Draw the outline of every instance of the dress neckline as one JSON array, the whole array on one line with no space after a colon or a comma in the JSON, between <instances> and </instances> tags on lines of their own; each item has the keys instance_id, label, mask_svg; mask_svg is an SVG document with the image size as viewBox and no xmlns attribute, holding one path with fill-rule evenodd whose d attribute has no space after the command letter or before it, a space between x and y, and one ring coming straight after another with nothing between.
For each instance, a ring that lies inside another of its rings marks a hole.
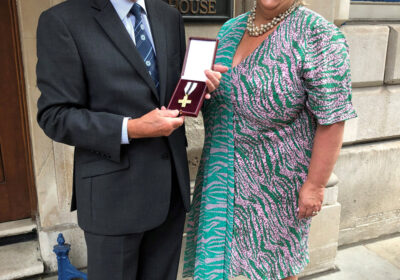
<instances>
[{"instance_id":1,"label":"dress neckline","mask_svg":"<svg viewBox=\"0 0 400 280\"><path fill-rule=\"evenodd\" d=\"M232 70L236 68L247 61L255 53L263 46L273 37L279 32L282 26L282 25L286 24L287 20L295 13L296 13L300 6L292 12L292 14L287 17L277 26L275 30L268 35L254 50L237 64L238 65L232 66L232 69ZM237 45L235 46L235 50L233 55L232 58L232 65L233 65L233 60L235 56L239 46L242 41L244 36L246 32L246 27L241 35L241 38ZM250 14L250 12L248 12L245 18L245 22L247 22L247 20Z\"/></svg>"}]
</instances>

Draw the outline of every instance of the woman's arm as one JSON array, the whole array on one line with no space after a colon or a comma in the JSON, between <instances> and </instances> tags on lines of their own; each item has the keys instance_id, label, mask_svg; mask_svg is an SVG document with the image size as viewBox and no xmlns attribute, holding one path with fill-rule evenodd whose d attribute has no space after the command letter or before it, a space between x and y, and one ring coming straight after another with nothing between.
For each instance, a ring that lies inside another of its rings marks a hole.
<instances>
[{"instance_id":1,"label":"woman's arm","mask_svg":"<svg viewBox=\"0 0 400 280\"><path fill-rule=\"evenodd\" d=\"M321 210L324 194L325 187L330 177L340 152L343 140L344 122L341 122L330 125L318 125L315 136L310 164L307 179L301 188L299 194L299 211L298 218L301 219L313 216L313 212L318 212Z\"/></svg>"}]
</instances>

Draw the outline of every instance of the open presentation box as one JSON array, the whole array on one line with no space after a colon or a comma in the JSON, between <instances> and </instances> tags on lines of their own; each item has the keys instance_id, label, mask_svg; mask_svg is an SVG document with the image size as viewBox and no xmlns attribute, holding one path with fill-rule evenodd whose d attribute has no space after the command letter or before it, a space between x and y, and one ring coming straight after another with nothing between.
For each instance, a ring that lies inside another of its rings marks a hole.
<instances>
[{"instance_id":1,"label":"open presentation box","mask_svg":"<svg viewBox=\"0 0 400 280\"><path fill-rule=\"evenodd\" d=\"M186 116L197 117L204 101L205 95L207 91L205 70L209 70L213 68L218 45L218 39L213 39L190 37L188 46L180 79L173 94L168 106L168 109L173 110L179 110L181 115Z\"/></svg>"}]
</instances>

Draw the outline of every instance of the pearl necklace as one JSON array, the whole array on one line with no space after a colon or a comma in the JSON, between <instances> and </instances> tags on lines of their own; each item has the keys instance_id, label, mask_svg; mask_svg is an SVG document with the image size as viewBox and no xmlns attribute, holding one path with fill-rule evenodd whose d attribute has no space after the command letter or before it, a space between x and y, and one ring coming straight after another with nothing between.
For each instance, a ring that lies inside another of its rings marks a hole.
<instances>
[{"instance_id":1,"label":"pearl necklace","mask_svg":"<svg viewBox=\"0 0 400 280\"><path fill-rule=\"evenodd\" d=\"M251 13L248 18L247 25L247 30L250 36L255 37L260 36L264 34L273 28L284 19L290 15L300 4L299 0L295 0L295 2L284 12L273 18L272 21L267 24L261 24L261 26L260 27L256 26L254 22L256 17L256 0L255 3L254 7L251 12Z\"/></svg>"}]
</instances>

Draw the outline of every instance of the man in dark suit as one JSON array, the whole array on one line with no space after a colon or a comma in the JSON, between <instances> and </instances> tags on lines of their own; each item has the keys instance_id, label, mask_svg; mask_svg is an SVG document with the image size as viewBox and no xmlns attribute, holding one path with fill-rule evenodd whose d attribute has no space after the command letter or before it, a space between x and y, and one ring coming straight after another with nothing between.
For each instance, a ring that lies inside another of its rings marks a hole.
<instances>
[{"instance_id":1,"label":"man in dark suit","mask_svg":"<svg viewBox=\"0 0 400 280\"><path fill-rule=\"evenodd\" d=\"M40 17L37 38L38 55L37 82L42 94L38 102L38 122L47 135L56 141L75 146L74 163L74 192L72 208L78 210L78 221L85 234L88 251L88 277L93 280L146 279L176 279L185 215L189 207L190 190L186 150L187 143L183 118L178 116L178 112L164 109L179 79L185 53L185 38L183 22L178 11L159 0L69 0L46 11ZM213 91L219 84L221 73L214 71L207 71L209 91ZM219 67L220 72L227 70Z\"/></svg>"}]
</instances>

